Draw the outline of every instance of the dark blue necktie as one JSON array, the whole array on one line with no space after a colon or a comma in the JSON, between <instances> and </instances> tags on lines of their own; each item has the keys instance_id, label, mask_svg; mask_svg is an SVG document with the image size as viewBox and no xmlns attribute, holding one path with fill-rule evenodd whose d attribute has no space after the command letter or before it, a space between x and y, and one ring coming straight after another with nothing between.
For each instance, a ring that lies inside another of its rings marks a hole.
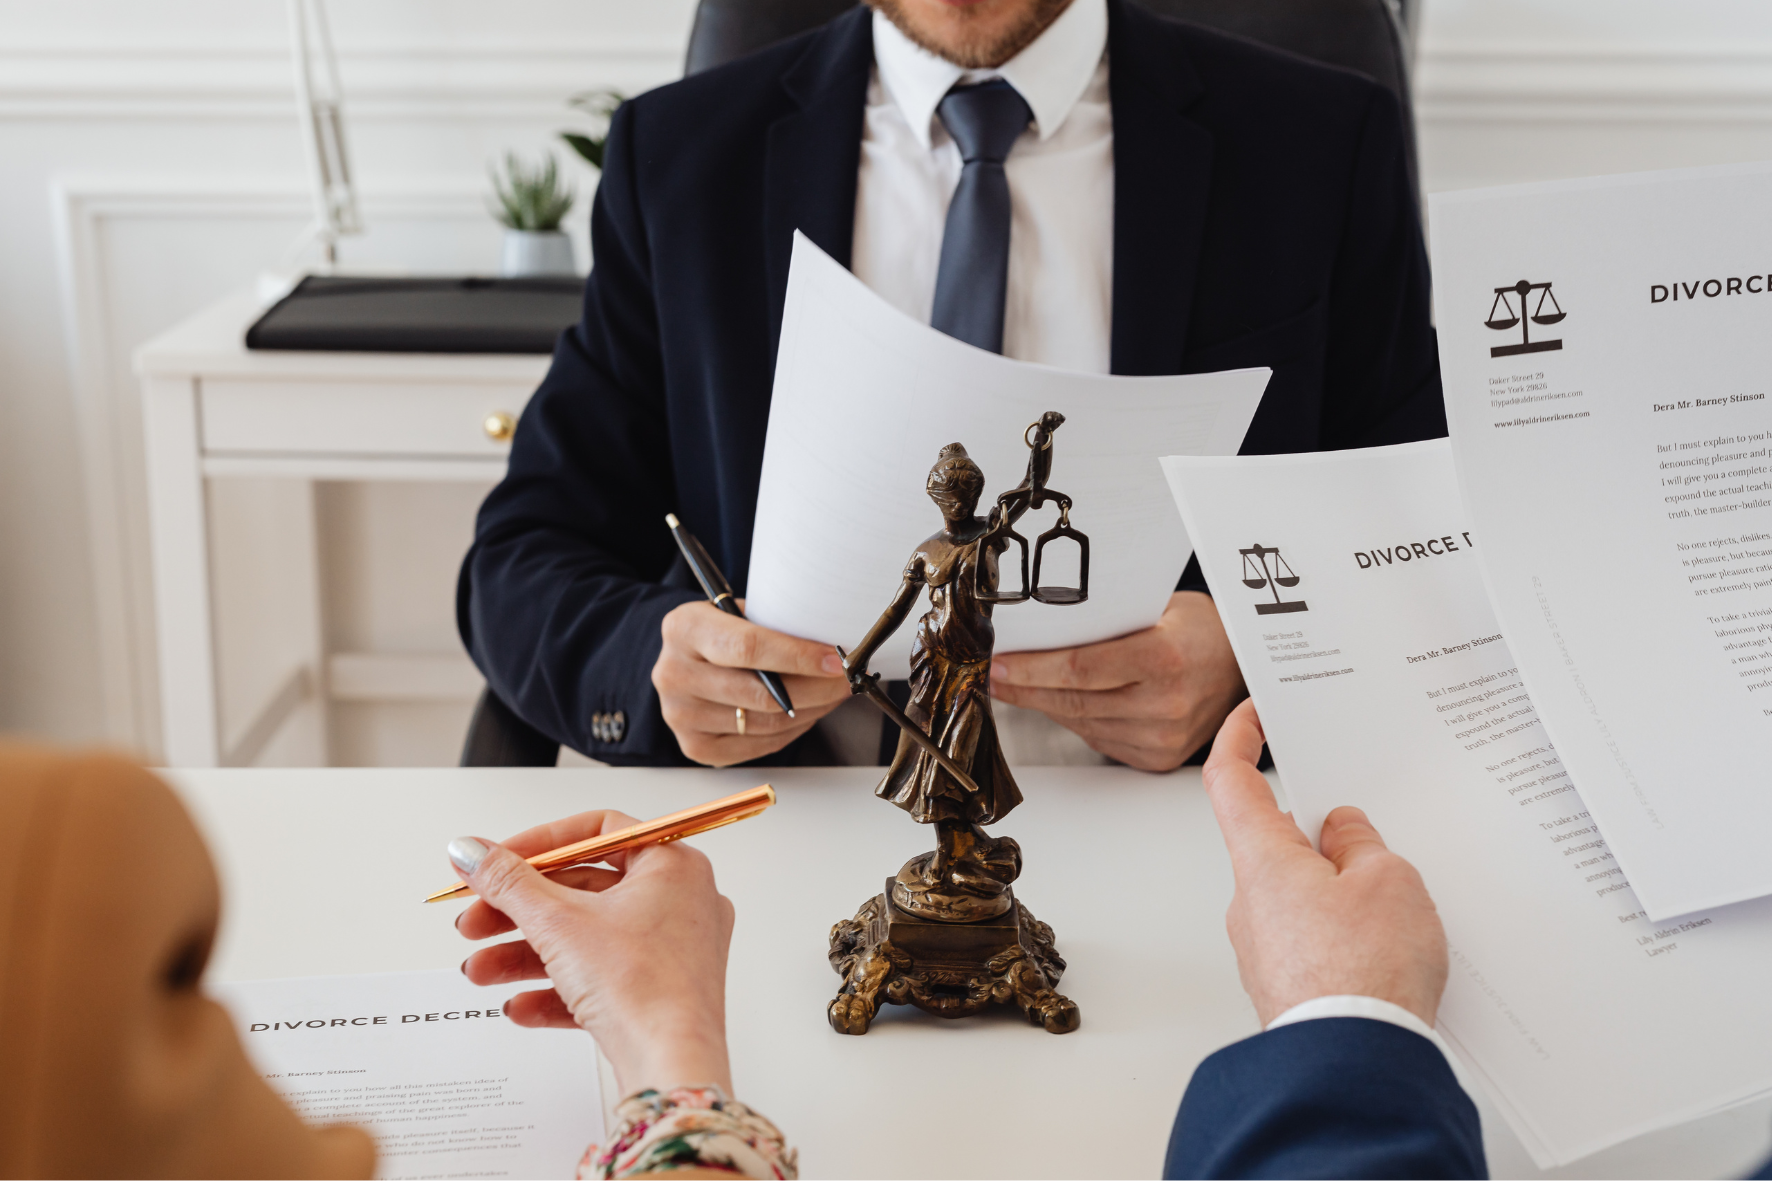
<instances>
[{"instance_id":1,"label":"dark blue necktie","mask_svg":"<svg viewBox=\"0 0 1772 1181\"><path fill-rule=\"evenodd\" d=\"M1033 117L1028 104L1005 79L995 80L950 91L938 106L938 115L960 151L964 166L946 217L931 322L934 329L998 354L1002 351L1011 223L1011 199L1003 161Z\"/></svg>"}]
</instances>

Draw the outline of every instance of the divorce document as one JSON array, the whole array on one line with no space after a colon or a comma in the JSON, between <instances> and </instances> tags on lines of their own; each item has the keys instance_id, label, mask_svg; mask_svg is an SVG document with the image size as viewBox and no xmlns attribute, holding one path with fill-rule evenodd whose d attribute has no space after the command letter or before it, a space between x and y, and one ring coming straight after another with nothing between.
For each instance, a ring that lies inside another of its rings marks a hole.
<instances>
[{"instance_id":1,"label":"divorce document","mask_svg":"<svg viewBox=\"0 0 1772 1181\"><path fill-rule=\"evenodd\" d=\"M1772 338L1772 166L1756 165L1566 182L1435 196L1432 206L1436 306L1447 412L1459 478L1493 605L1550 734L1643 906L1655 920L1772 893L1772 864L1764 839L1772 824L1764 761L1772 738Z\"/></svg>"},{"instance_id":2,"label":"divorce document","mask_svg":"<svg viewBox=\"0 0 1772 1181\"><path fill-rule=\"evenodd\" d=\"M1488 600L1476 562L1489 537L1473 528L1461 503L1446 440L1369 450L1235 459L1177 457L1163 462L1260 716L1296 820L1314 842L1326 813L1343 804L1364 808L1388 845L1418 867L1445 923L1452 961L1438 1029L1491 1096L1540 1166L1560 1165L1618 1142L1756 1097L1772 1086L1772 1024L1765 1021L1765 981L1772 977L1772 898L1661 922L1648 915L1585 801L1585 785L1547 734Z\"/></svg>"},{"instance_id":3,"label":"divorce document","mask_svg":"<svg viewBox=\"0 0 1772 1181\"><path fill-rule=\"evenodd\" d=\"M231 1011L248 1054L273 1087L311 1124L350 1123L366 1127L376 1138L379 1177L573 1177L583 1153L604 1134L595 1043L580 1031L522 1029L503 1016L502 1002L525 987L477 988L455 970L234 982L211 986L216 998Z\"/></svg>"},{"instance_id":4,"label":"divorce document","mask_svg":"<svg viewBox=\"0 0 1772 1181\"><path fill-rule=\"evenodd\" d=\"M1075 499L1070 522L1091 540L1089 600L1057 611L1026 606L995 611L997 651L1074 646L1145 628L1158 621L1191 553L1156 460L1161 454L1236 454L1271 374L1267 368L1185 376L1133 377L1078 373L1011 360L958 341L899 312L803 236L796 234L762 468L746 593L746 615L764 626L834 645L855 646L894 596L913 548L943 527L940 512L924 491L927 475L945 444L962 443L988 479L978 511L985 516L998 495L1022 483L1030 456L1024 433L1048 410L1067 416L1054 438L1049 487ZM1078 549L1055 541L1045 552L1043 583L1076 586ZM881 648L874 667L902 677L916 628L906 627ZM1016 530L1031 542L1058 521L1050 504L1023 517ZM1019 548L1013 546L1001 564L1006 590L1020 586Z\"/></svg>"}]
</instances>

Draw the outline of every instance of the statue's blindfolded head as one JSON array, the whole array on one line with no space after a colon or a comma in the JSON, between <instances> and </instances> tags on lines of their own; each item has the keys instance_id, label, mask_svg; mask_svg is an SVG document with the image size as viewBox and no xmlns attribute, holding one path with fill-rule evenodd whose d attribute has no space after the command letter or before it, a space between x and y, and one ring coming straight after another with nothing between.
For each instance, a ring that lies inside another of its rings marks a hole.
<instances>
[{"instance_id":1,"label":"statue's blindfolded head","mask_svg":"<svg viewBox=\"0 0 1772 1181\"><path fill-rule=\"evenodd\" d=\"M951 504L960 515L971 516L975 511L985 485L985 477L980 468L969 457L963 445L953 442L943 448L937 461L930 471L926 485L927 493L946 510Z\"/></svg>"}]
</instances>

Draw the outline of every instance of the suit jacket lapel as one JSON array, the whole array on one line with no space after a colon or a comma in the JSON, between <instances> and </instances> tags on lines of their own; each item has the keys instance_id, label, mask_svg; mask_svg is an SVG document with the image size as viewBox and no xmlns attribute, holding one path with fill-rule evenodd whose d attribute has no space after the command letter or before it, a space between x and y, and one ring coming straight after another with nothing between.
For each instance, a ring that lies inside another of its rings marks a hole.
<instances>
[{"instance_id":1,"label":"suit jacket lapel","mask_svg":"<svg viewBox=\"0 0 1772 1181\"><path fill-rule=\"evenodd\" d=\"M1213 147L1212 133L1183 114L1204 89L1162 21L1120 0L1108 0L1110 84L1114 129L1115 203L1111 368L1115 374L1152 375L1180 373L1206 221Z\"/></svg>"},{"instance_id":2,"label":"suit jacket lapel","mask_svg":"<svg viewBox=\"0 0 1772 1181\"><path fill-rule=\"evenodd\" d=\"M867 88L873 61L871 9L862 6L828 25L784 75L781 82L797 109L777 120L768 130L765 178L766 257L770 299L771 355L778 340L791 256L793 232L798 229L845 267L851 261L856 193Z\"/></svg>"}]
</instances>

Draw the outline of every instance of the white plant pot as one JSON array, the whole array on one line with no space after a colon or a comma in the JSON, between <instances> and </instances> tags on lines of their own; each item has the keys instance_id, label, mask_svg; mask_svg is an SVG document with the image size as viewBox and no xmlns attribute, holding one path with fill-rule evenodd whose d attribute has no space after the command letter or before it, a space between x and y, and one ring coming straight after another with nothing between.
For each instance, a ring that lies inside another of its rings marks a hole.
<instances>
[{"instance_id":1,"label":"white plant pot","mask_svg":"<svg viewBox=\"0 0 1772 1181\"><path fill-rule=\"evenodd\" d=\"M563 231L530 231L505 229L500 272L504 277L518 277L548 275L573 275L577 273L573 248L570 237Z\"/></svg>"}]
</instances>

